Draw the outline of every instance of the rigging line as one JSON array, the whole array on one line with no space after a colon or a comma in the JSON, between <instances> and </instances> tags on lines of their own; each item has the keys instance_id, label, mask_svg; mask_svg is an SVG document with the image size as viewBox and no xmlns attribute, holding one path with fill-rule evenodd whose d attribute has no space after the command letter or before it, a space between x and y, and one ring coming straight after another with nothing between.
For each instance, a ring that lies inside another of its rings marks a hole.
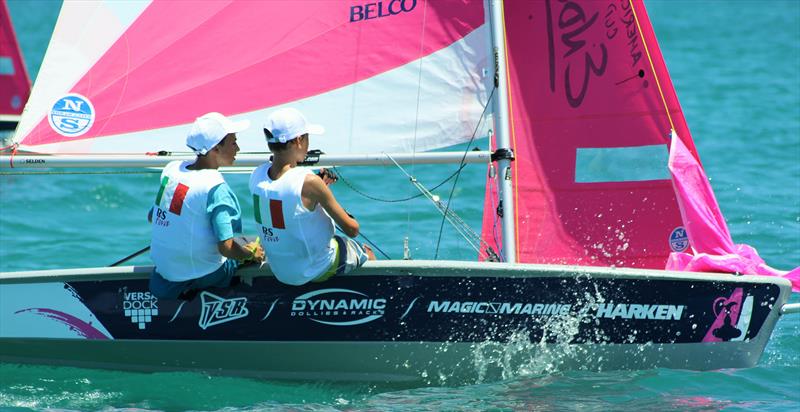
<instances>
[{"instance_id":1,"label":"rigging line","mask_svg":"<svg viewBox=\"0 0 800 412\"><path fill-rule=\"evenodd\" d=\"M643 33L641 27L633 2L633 0L629 0L629 4L633 13L634 19L641 39L653 74L667 117L670 124L671 130L675 130L675 128L660 82L654 66L652 58Z\"/></svg>"},{"instance_id":2,"label":"rigging line","mask_svg":"<svg viewBox=\"0 0 800 412\"><path fill-rule=\"evenodd\" d=\"M411 183L431 201L440 213L442 213L451 223L460 235L480 254L480 249L474 244L489 246L487 242L483 241L453 210L443 207L440 200L423 186L415 177L411 175L388 154L384 153L409 179Z\"/></svg>"},{"instance_id":3,"label":"rigging line","mask_svg":"<svg viewBox=\"0 0 800 412\"><path fill-rule=\"evenodd\" d=\"M449 194L445 212L441 221L434 258L435 261L438 257L438 256L446 213L450 206L451 201L460 176L460 173L463 168L470 146L474 140L481 123L492 100L496 87L497 86L493 86L484 109L479 118L463 156L461 162L460 166L456 173L455 180Z\"/></svg>"},{"instance_id":4,"label":"rigging line","mask_svg":"<svg viewBox=\"0 0 800 412\"><path fill-rule=\"evenodd\" d=\"M492 89L474 130L468 143L458 169L452 174L429 190L436 190L458 174L462 169L466 167L465 158L470 150L470 146L475 139L480 125L485 118L487 110L491 102L491 100L496 89L494 86ZM352 190L363 197L371 200L390 203L402 202L415 199L422 196L422 193L405 198L397 199L383 199L368 194L358 189L344 177L340 170L337 166L332 166L333 169L344 183ZM412 170L414 164L412 160Z\"/></svg>"},{"instance_id":5,"label":"rigging line","mask_svg":"<svg viewBox=\"0 0 800 412\"><path fill-rule=\"evenodd\" d=\"M426 0L423 5L422 18L422 22L420 35L419 54L418 58L419 64L418 72L417 91L415 111L414 134L413 139L411 168L413 173L415 172L416 160L416 149L418 134L419 117L421 97L421 86L423 70L423 58L425 42L425 32L427 21L427 15L428 3ZM410 237L411 229L411 209L409 204L406 208L407 220L406 237Z\"/></svg>"},{"instance_id":6,"label":"rigging line","mask_svg":"<svg viewBox=\"0 0 800 412\"><path fill-rule=\"evenodd\" d=\"M384 252L384 251L368 238L359 231L359 236L363 237L367 243L368 243L378 251L388 260L392 260L390 256ZM336 230L337 230L346 236L348 235L337 225L335 225Z\"/></svg>"},{"instance_id":7,"label":"rigging line","mask_svg":"<svg viewBox=\"0 0 800 412\"><path fill-rule=\"evenodd\" d=\"M425 189L422 185L415 181L413 183L419 190L423 192L428 199L432 202L439 212L443 214L456 230L479 255L481 254L480 246L483 245L490 246L486 242L482 240L478 234L461 219L456 212L451 209L447 209L437 197Z\"/></svg>"},{"instance_id":8,"label":"rigging line","mask_svg":"<svg viewBox=\"0 0 800 412\"><path fill-rule=\"evenodd\" d=\"M490 193L489 193L492 210L491 209L493 223L492 224L492 233L494 242L498 252L498 258L499 256L502 262L505 258L505 254L498 239L498 235L497 230L499 221L498 216L496 212L498 203L495 199L495 194L499 194L499 185L496 180L492 178L494 189L490 188Z\"/></svg>"},{"instance_id":9,"label":"rigging line","mask_svg":"<svg viewBox=\"0 0 800 412\"><path fill-rule=\"evenodd\" d=\"M409 197L397 199L385 199L376 197L368 194L358 189L342 175L341 171L335 166L332 167L342 182L355 192L365 198L376 201L388 203L394 203L403 202L415 199L424 195L422 192ZM429 190L436 190L454 177L455 177L458 172L466 166L464 163L461 167L431 189Z\"/></svg>"}]
</instances>

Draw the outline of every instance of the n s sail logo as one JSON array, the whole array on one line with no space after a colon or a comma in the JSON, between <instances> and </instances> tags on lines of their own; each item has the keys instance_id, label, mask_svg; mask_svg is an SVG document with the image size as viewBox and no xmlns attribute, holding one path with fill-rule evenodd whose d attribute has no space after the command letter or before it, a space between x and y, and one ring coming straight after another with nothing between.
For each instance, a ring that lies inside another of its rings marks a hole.
<instances>
[{"instance_id":1,"label":"n s sail logo","mask_svg":"<svg viewBox=\"0 0 800 412\"><path fill-rule=\"evenodd\" d=\"M674 229L671 233L669 239L669 243L670 247L673 252L684 252L689 246L689 240L687 232L685 228L681 226Z\"/></svg>"},{"instance_id":2,"label":"n s sail logo","mask_svg":"<svg viewBox=\"0 0 800 412\"><path fill-rule=\"evenodd\" d=\"M68 137L77 137L82 135L89 131L94 122L96 114L94 108L89 99L79 94L72 93L59 98L52 106L48 113L48 120L52 129L59 134Z\"/></svg>"}]
</instances>

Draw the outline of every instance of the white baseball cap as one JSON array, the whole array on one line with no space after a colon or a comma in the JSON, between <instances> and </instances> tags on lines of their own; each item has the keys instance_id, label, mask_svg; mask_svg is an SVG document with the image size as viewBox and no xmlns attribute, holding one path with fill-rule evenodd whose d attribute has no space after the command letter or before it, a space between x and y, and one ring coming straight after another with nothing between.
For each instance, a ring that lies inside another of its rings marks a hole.
<instances>
[{"instance_id":1,"label":"white baseball cap","mask_svg":"<svg viewBox=\"0 0 800 412\"><path fill-rule=\"evenodd\" d=\"M292 108L284 108L271 113L267 118L264 127L265 136L268 143L285 143L298 137L305 134L324 134L324 128L320 125L308 123L306 119L299 110Z\"/></svg>"},{"instance_id":2,"label":"white baseball cap","mask_svg":"<svg viewBox=\"0 0 800 412\"><path fill-rule=\"evenodd\" d=\"M186 140L186 145L198 155L204 155L223 140L225 136L231 133L238 133L247 129L250 125L250 120L243 120L238 122L234 122L217 112L212 112L203 115L196 119Z\"/></svg>"}]
</instances>

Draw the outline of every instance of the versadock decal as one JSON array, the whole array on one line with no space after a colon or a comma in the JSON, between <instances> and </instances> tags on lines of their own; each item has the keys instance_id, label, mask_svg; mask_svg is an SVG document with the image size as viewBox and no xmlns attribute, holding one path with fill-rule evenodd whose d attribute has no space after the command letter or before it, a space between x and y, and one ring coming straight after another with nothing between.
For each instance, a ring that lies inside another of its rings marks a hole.
<instances>
[{"instance_id":1,"label":"versadock decal","mask_svg":"<svg viewBox=\"0 0 800 412\"><path fill-rule=\"evenodd\" d=\"M125 287L123 290L123 305L124 315L130 318L132 323L138 324L138 329L142 330L145 329L147 323L151 322L153 317L158 315L158 299L149 292L128 292Z\"/></svg>"},{"instance_id":2,"label":"versadock decal","mask_svg":"<svg viewBox=\"0 0 800 412\"><path fill-rule=\"evenodd\" d=\"M96 116L94 108L89 99L79 94L68 94L58 99L52 106L48 113L48 120L51 127L54 131L61 135L69 137L78 137L88 132L92 126Z\"/></svg>"},{"instance_id":3,"label":"versadock decal","mask_svg":"<svg viewBox=\"0 0 800 412\"><path fill-rule=\"evenodd\" d=\"M333 326L349 326L367 323L380 318L384 315L387 300L383 298L371 298L363 293L352 290L331 288L314 291L298 296L293 300L290 315L296 317L304 317L315 322Z\"/></svg>"}]
</instances>

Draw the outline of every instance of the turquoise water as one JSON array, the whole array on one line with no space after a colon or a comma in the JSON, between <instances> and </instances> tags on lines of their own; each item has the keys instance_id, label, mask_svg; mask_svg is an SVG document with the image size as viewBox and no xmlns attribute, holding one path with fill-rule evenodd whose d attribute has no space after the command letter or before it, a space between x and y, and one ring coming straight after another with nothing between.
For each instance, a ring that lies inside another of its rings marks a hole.
<instances>
[{"instance_id":1,"label":"turquoise water","mask_svg":"<svg viewBox=\"0 0 800 412\"><path fill-rule=\"evenodd\" d=\"M638 410L800 410L800 316L782 318L757 368L703 372L656 370L632 372L525 372L504 381L454 387L339 384L319 382L290 383L178 373L143 374L70 368L0 364L0 408L83 410L114 410L118 409L255 411L260 410ZM800 9L800 2L675 2L646 3L664 55L697 146L735 240L756 247L768 263L783 269L800 265ZM146 245L150 237L145 217L158 176L150 175L107 174L103 175L0 176L0 271L106 265ZM408 235L414 258L433 258L439 224L437 213L423 200L394 204L368 202L340 182L334 187L338 198L363 222L363 232L396 259L402 254L402 238ZM57 14L58 2L9 0L9 4L31 75L35 75ZM395 168L345 169L343 175L361 190L386 199L417 194ZM470 167L462 177L454 199L455 210L474 228L480 228L483 167ZM440 258L471 260L475 256L447 226L441 245ZM453 171L417 166L414 172L426 186L433 186ZM246 175L229 175L228 180L238 193L246 193ZM132 263L148 264L146 256Z\"/></svg>"}]
</instances>

